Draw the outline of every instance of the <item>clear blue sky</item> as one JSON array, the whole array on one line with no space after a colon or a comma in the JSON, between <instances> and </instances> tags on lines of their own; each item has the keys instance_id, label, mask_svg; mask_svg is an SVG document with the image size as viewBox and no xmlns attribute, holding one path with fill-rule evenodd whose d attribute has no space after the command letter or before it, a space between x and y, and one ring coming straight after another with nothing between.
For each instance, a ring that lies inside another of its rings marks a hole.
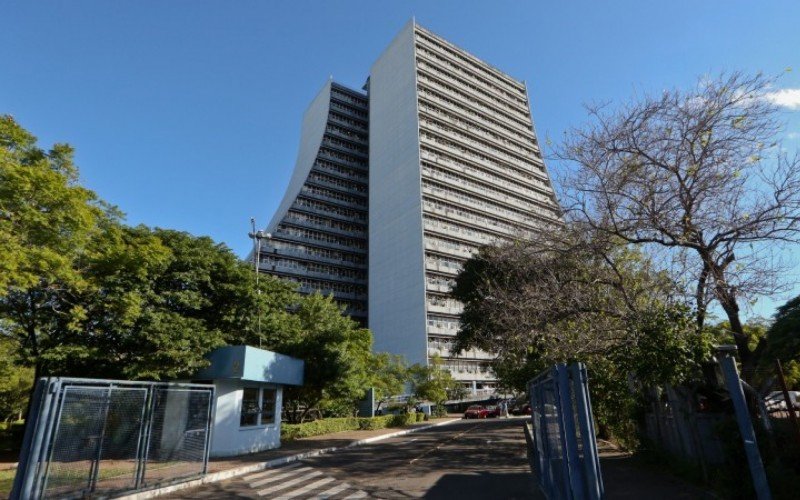
<instances>
[{"instance_id":1,"label":"clear blue sky","mask_svg":"<svg viewBox=\"0 0 800 500\"><path fill-rule=\"evenodd\" d=\"M127 213L128 222L184 230L224 242L241 256L251 247L247 234L251 215L265 226L281 199L294 165L303 110L330 75L344 84L361 88L372 63L404 24L414 15L419 23L528 84L537 132L557 140L566 128L584 122L583 102L624 100L633 94L690 85L701 75L735 69L776 74L791 66L794 70L779 81L782 88L800 89L800 2L793 0L754 3L750 1L577 1L569 2L481 1L143 1L4 1L0 6L0 113L10 113L46 145L58 141L73 144L84 183ZM800 110L787 108L787 146L800 147Z\"/></svg>"}]
</instances>

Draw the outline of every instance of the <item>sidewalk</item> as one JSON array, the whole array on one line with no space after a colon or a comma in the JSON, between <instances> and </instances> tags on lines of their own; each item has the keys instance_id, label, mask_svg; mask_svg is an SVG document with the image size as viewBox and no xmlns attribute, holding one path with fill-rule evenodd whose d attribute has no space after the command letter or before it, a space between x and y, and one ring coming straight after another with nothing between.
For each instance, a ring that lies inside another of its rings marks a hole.
<instances>
[{"instance_id":1,"label":"sidewalk","mask_svg":"<svg viewBox=\"0 0 800 500\"><path fill-rule=\"evenodd\" d=\"M209 459L208 474L199 479L155 489L131 494L120 498L119 500L140 500L157 497L166 494L215 482L277 466L349 447L357 446L415 432L433 427L444 425L461 420L458 418L441 418L412 424L399 428L391 428L372 430L347 431L299 439L283 443L280 448L241 456Z\"/></svg>"}]
</instances>

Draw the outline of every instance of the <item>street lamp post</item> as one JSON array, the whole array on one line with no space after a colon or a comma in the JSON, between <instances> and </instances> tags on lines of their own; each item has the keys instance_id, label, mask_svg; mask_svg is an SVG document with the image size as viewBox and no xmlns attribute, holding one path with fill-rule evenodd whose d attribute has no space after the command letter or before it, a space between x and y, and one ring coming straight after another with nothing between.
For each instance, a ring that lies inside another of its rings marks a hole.
<instances>
[{"instance_id":1,"label":"street lamp post","mask_svg":"<svg viewBox=\"0 0 800 500\"><path fill-rule=\"evenodd\" d=\"M255 277L255 283L258 295L257 326L257 333L259 341L259 346L260 348L262 343L261 332L261 290L259 284L259 266L261 250L262 240L271 238L271 234L260 230L256 231L255 217L251 217L251 232L247 233L254 243L254 248L253 257Z\"/></svg>"}]
</instances>

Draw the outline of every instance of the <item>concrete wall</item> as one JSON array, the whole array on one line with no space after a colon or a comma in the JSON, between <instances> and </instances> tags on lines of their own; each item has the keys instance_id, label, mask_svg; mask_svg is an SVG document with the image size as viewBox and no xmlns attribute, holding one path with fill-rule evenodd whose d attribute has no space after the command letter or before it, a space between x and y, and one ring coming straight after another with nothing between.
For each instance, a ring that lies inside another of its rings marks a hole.
<instances>
[{"instance_id":1,"label":"concrete wall","mask_svg":"<svg viewBox=\"0 0 800 500\"><path fill-rule=\"evenodd\" d=\"M375 335L375 351L387 351L405 356L410 363L427 363L426 315L419 145L414 37L414 26L412 21L397 36L372 67L370 75L370 162L369 233L369 327Z\"/></svg>"},{"instance_id":2,"label":"concrete wall","mask_svg":"<svg viewBox=\"0 0 800 500\"><path fill-rule=\"evenodd\" d=\"M216 387L215 417L210 454L213 457L231 456L261 451L280 447L280 415L282 407L282 387L268 384L259 384L234 380L217 380L213 382ZM240 419L243 387L264 387L277 388L277 401L275 423L263 426L240 427Z\"/></svg>"}]
</instances>

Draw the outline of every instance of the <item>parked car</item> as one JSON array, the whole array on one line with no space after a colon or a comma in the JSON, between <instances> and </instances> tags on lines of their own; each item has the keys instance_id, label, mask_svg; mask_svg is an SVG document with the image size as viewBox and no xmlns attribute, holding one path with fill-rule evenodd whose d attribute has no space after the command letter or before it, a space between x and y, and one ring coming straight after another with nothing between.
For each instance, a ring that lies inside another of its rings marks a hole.
<instances>
[{"instance_id":1,"label":"parked car","mask_svg":"<svg viewBox=\"0 0 800 500\"><path fill-rule=\"evenodd\" d=\"M490 418L496 418L501 416L501 406L497 405L491 405L486 407L488 414L487 412L487 417Z\"/></svg>"},{"instance_id":2,"label":"parked car","mask_svg":"<svg viewBox=\"0 0 800 500\"><path fill-rule=\"evenodd\" d=\"M782 391L774 391L764 398L765 405L768 411L781 411L787 409L787 405ZM800 409L800 391L788 391L792 407L796 409Z\"/></svg>"},{"instance_id":3,"label":"parked car","mask_svg":"<svg viewBox=\"0 0 800 500\"><path fill-rule=\"evenodd\" d=\"M473 419L471 418L479 419L483 419L488 418L489 411L486 407L479 405L473 405L468 407L464 414L464 419Z\"/></svg>"}]
</instances>

